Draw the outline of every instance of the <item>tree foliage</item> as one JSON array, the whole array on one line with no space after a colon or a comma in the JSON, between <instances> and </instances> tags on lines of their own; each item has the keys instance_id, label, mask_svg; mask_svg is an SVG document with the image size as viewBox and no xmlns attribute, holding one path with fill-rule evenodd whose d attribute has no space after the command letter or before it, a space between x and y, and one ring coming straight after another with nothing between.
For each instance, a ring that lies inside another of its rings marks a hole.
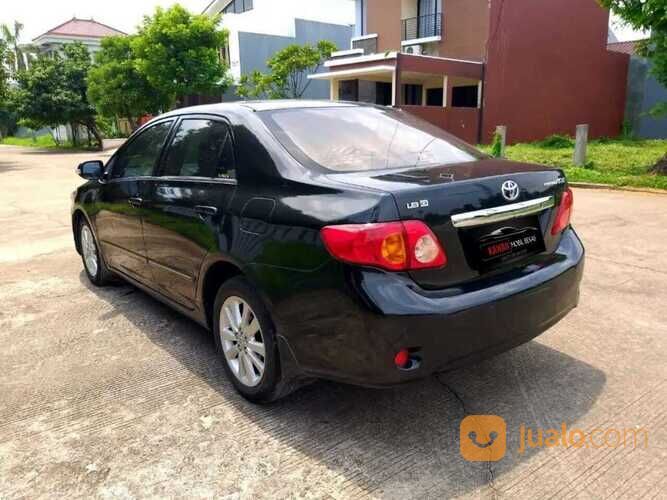
<instances>
[{"instance_id":1,"label":"tree foliage","mask_svg":"<svg viewBox=\"0 0 667 500\"><path fill-rule=\"evenodd\" d=\"M7 56L8 52L6 43L0 39L0 108L2 108L7 96L8 90L9 73L7 69L8 65L8 61Z\"/></svg>"},{"instance_id":2,"label":"tree foliage","mask_svg":"<svg viewBox=\"0 0 667 500\"><path fill-rule=\"evenodd\" d=\"M171 105L179 96L217 92L223 92L228 83L226 79L227 69L220 57L220 52L227 42L227 32L218 28L219 16L210 17L206 15L193 15L178 4L166 10L158 7L152 17L146 16L131 44L136 60L135 65L140 74L144 76L150 84L168 96Z\"/></svg>"},{"instance_id":3,"label":"tree foliage","mask_svg":"<svg viewBox=\"0 0 667 500\"><path fill-rule=\"evenodd\" d=\"M9 50L6 55L6 64L13 74L26 69L28 62L37 51L36 46L25 44L20 44L19 40L24 27L20 22L14 21L13 27L6 24L0 24L0 37L5 43Z\"/></svg>"},{"instance_id":4,"label":"tree foliage","mask_svg":"<svg viewBox=\"0 0 667 500\"><path fill-rule=\"evenodd\" d=\"M90 70L88 77L88 97L103 116L112 117L116 116L126 118L130 121L132 129L136 129L140 118L147 114L155 114L169 105L169 97L150 83L146 77L138 71L136 58L132 46L134 42L134 37L128 36L116 36L104 38L101 43L101 50L96 54L95 64Z\"/></svg>"},{"instance_id":5,"label":"tree foliage","mask_svg":"<svg viewBox=\"0 0 667 500\"><path fill-rule=\"evenodd\" d=\"M639 45L640 53L651 60L653 64L652 73L661 84L667 87L667 0L599 0L603 6L610 9L634 28L652 32L650 38ZM667 114L667 102L659 103L650 113L656 115Z\"/></svg>"},{"instance_id":6,"label":"tree foliage","mask_svg":"<svg viewBox=\"0 0 667 500\"><path fill-rule=\"evenodd\" d=\"M12 97L14 110L26 125L33 128L54 127L64 123L69 123L76 127L85 127L94 138L99 148L103 144L95 122L95 109L87 100L87 75L91 65L88 50L80 43L63 45L63 54L52 57L40 57L33 61L29 68L17 74L17 88Z\"/></svg>"},{"instance_id":7,"label":"tree foliage","mask_svg":"<svg viewBox=\"0 0 667 500\"><path fill-rule=\"evenodd\" d=\"M628 23L636 29L648 30L667 31L667 3L663 0L600 0L601 4L624 19Z\"/></svg>"},{"instance_id":8,"label":"tree foliage","mask_svg":"<svg viewBox=\"0 0 667 500\"><path fill-rule=\"evenodd\" d=\"M279 51L267 62L269 72L265 74L256 71L249 75L242 76L237 92L243 98L254 98L267 97L272 99L289 98L302 98L311 81L306 76L316 72L322 63L332 55L330 54L338 49L331 41L322 40L316 46L295 44L290 45Z\"/></svg>"}]
</instances>

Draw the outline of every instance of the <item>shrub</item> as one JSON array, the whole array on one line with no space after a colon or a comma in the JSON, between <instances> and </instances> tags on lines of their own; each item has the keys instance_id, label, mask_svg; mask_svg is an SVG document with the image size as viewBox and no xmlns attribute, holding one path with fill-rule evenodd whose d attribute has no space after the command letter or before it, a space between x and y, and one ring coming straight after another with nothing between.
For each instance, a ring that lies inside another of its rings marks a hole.
<instances>
[{"instance_id":1,"label":"shrub","mask_svg":"<svg viewBox=\"0 0 667 500\"><path fill-rule=\"evenodd\" d=\"M490 153L494 158L500 158L502 154L502 139L501 135L496 131L493 136Z\"/></svg>"},{"instance_id":2,"label":"shrub","mask_svg":"<svg viewBox=\"0 0 667 500\"><path fill-rule=\"evenodd\" d=\"M540 147L550 149L569 148L574 146L574 141L572 137L565 135L560 135L556 134L547 137L541 141L538 141L534 144Z\"/></svg>"}]
</instances>

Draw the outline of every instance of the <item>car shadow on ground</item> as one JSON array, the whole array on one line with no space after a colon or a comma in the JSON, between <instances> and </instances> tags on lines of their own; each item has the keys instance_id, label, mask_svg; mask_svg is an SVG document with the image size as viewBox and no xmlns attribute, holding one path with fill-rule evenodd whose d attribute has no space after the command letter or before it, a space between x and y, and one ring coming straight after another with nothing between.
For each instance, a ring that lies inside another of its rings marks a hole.
<instances>
[{"instance_id":1,"label":"car shadow on ground","mask_svg":"<svg viewBox=\"0 0 667 500\"><path fill-rule=\"evenodd\" d=\"M152 342L171 355L184 367L203 381L259 428L298 453L292 455L318 462L343 477L338 492L351 494L359 488L366 492L392 496L456 496L487 485L535 455L538 465L558 459L563 450L530 448L524 453L519 452L519 429L522 424L533 429L559 428L563 422L571 428L590 410L607 381L603 372L574 358L535 341L476 365L396 388L377 390L319 381L302 388L281 401L267 406L254 405L241 398L226 379L210 333L137 289L126 285L99 289L90 285L82 271L80 278L82 284L112 306L112 315L122 314ZM491 414L503 417L507 424L507 454L498 462L467 462L459 453L459 427L463 416ZM295 472L304 466L301 461L281 461L281 475ZM169 328L150 326L167 321Z\"/></svg>"}]
</instances>

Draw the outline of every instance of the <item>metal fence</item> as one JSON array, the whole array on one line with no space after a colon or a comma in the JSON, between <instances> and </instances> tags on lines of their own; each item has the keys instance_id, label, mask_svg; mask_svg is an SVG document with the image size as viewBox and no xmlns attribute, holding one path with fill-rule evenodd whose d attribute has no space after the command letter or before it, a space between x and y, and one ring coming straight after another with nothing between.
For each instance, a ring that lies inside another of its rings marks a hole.
<instances>
[{"instance_id":1,"label":"metal fence","mask_svg":"<svg viewBox=\"0 0 667 500\"><path fill-rule=\"evenodd\" d=\"M438 14L433 14L410 18L402 20L402 39L403 41L436 36L442 36L442 13L436 13Z\"/></svg>"},{"instance_id":2,"label":"metal fence","mask_svg":"<svg viewBox=\"0 0 667 500\"><path fill-rule=\"evenodd\" d=\"M377 37L369 38L354 40L352 42L352 49L363 49L365 54L373 54L377 52Z\"/></svg>"}]
</instances>

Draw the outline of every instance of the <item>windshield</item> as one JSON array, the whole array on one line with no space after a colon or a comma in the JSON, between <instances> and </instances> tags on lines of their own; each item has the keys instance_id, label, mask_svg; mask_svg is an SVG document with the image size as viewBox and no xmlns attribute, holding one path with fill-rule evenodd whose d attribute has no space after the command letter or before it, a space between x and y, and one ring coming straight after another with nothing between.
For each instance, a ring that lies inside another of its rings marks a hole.
<instances>
[{"instance_id":1,"label":"windshield","mask_svg":"<svg viewBox=\"0 0 667 500\"><path fill-rule=\"evenodd\" d=\"M262 117L279 141L294 156L304 164L312 163L329 170L345 172L437 166L447 164L469 162L484 158L483 154L438 128L405 112L388 108L352 107L331 107L290 109L261 113Z\"/></svg>"}]
</instances>

